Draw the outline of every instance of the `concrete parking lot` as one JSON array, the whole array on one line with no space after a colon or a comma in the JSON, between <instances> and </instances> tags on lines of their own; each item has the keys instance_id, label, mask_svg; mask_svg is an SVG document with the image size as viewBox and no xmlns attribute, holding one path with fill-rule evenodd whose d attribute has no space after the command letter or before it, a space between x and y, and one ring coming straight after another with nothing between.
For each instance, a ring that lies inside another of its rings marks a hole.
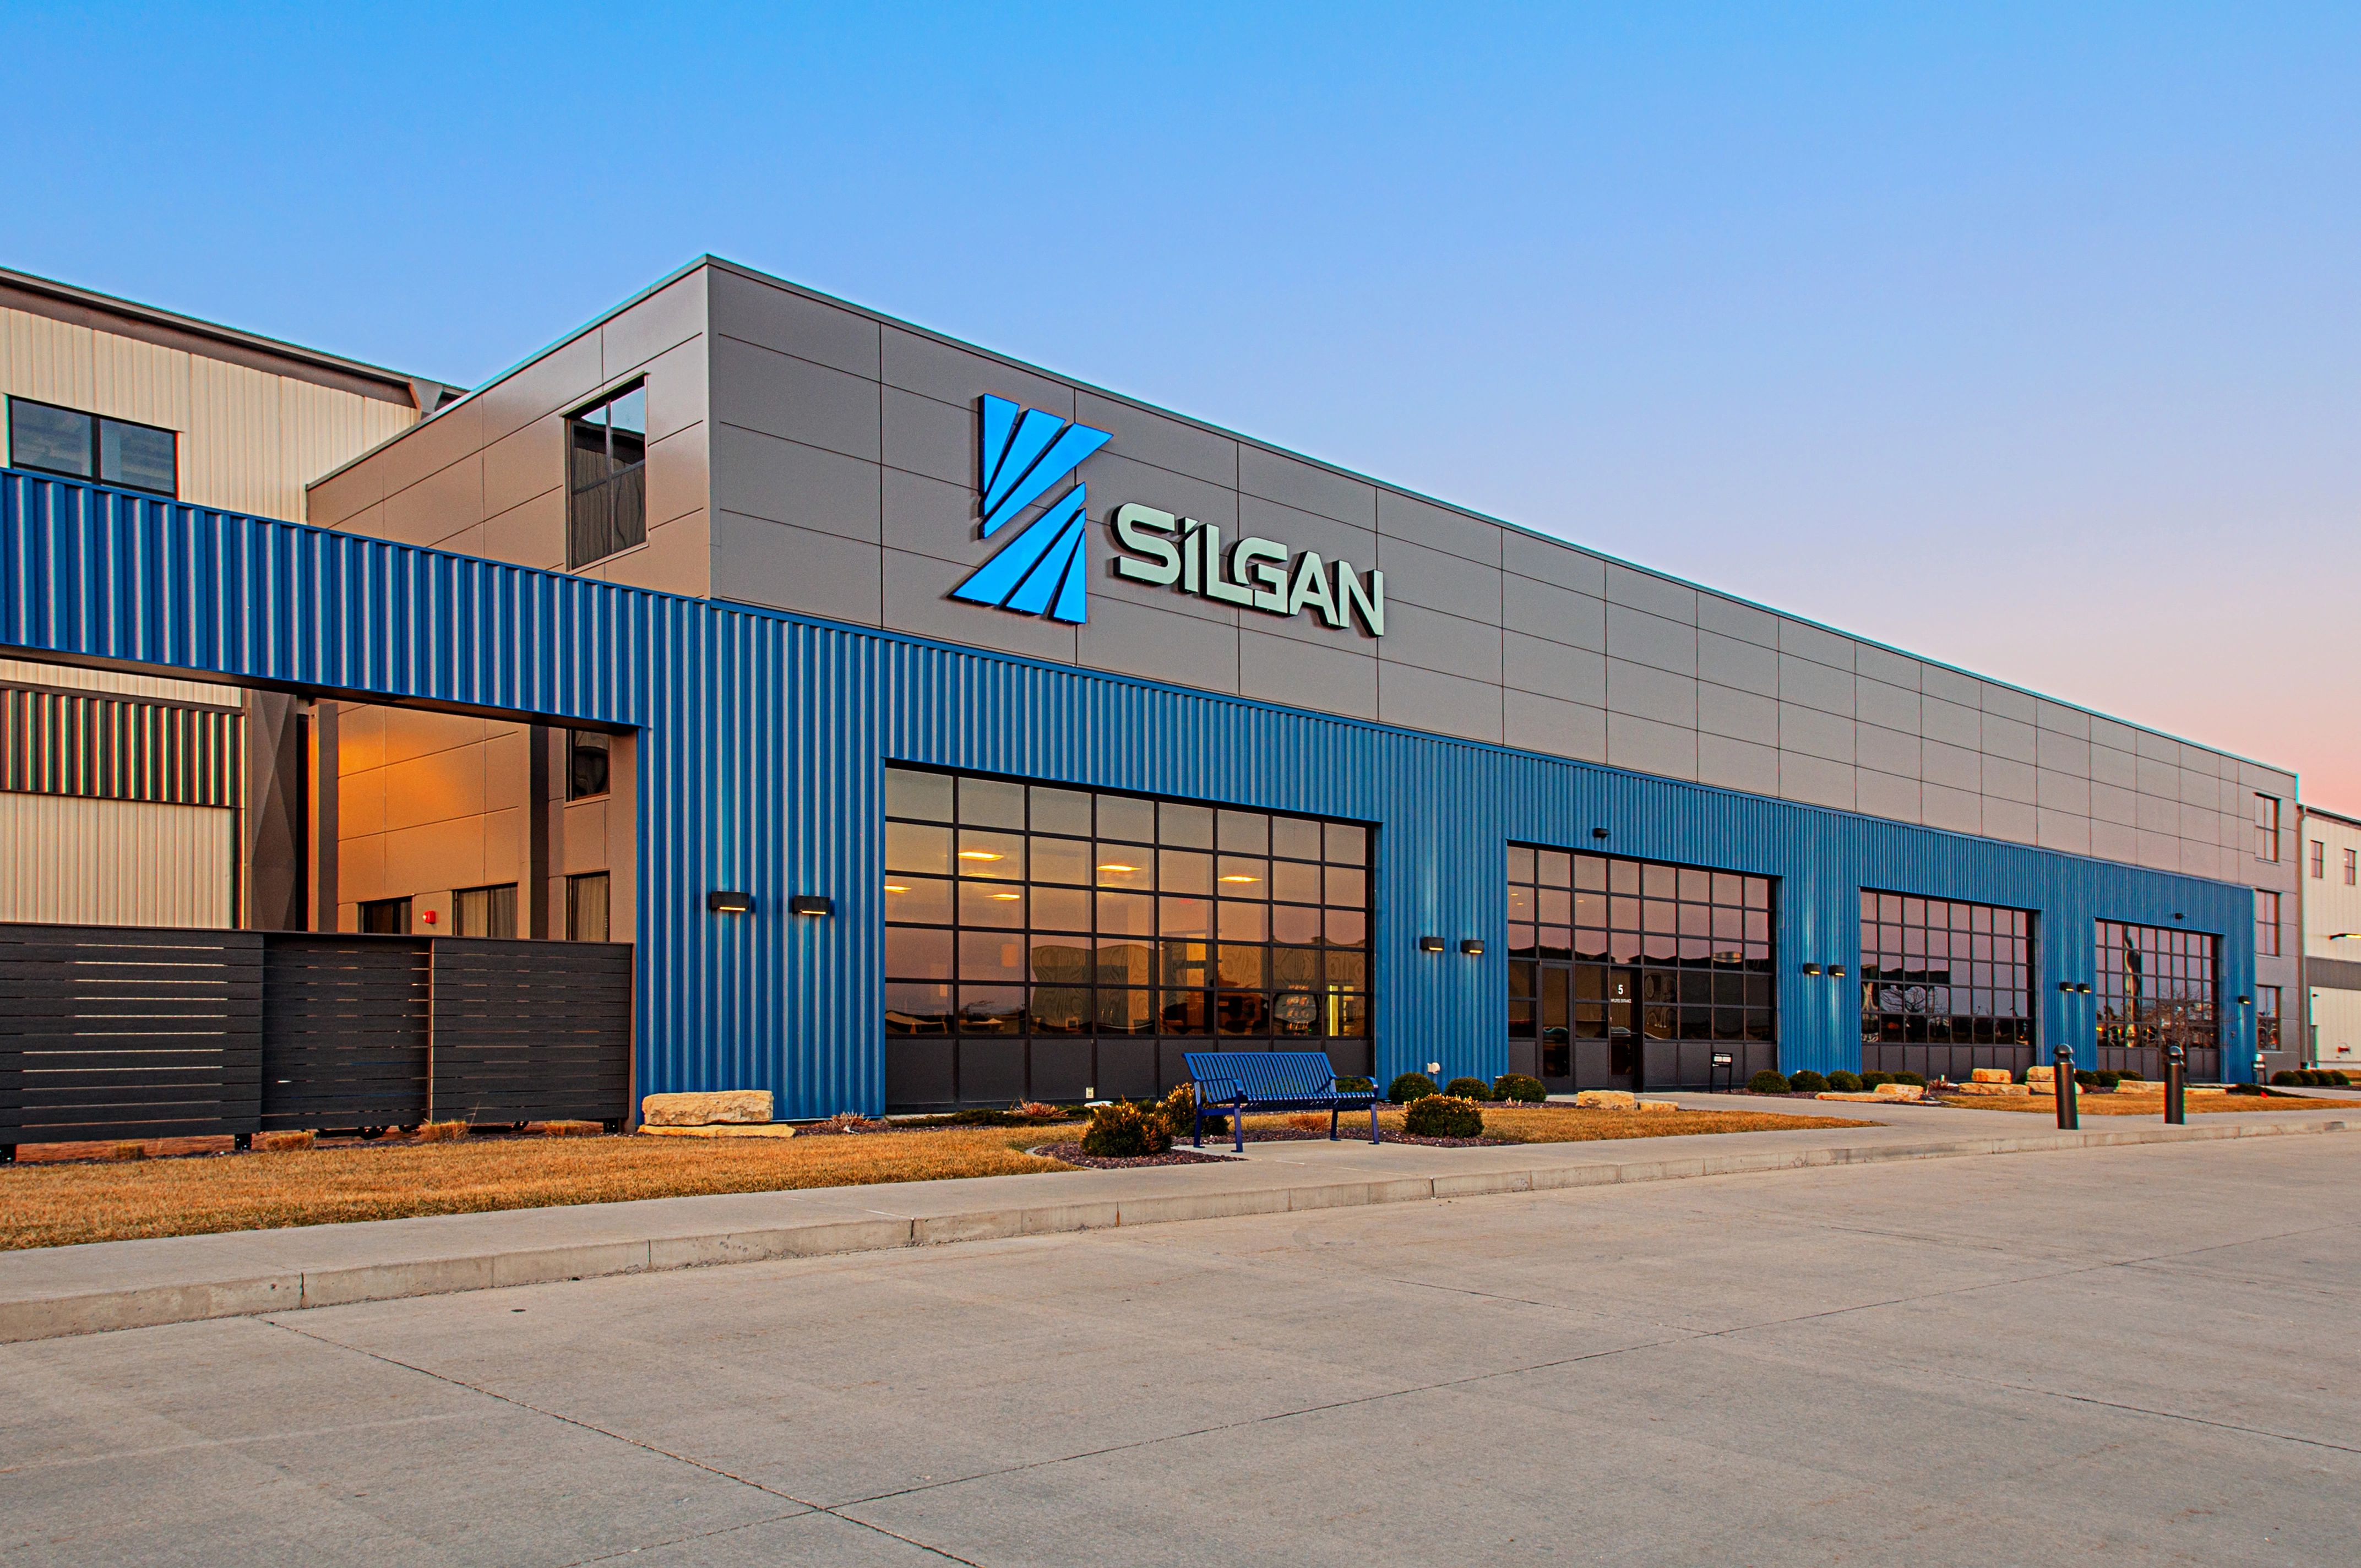
<instances>
[{"instance_id":1,"label":"concrete parking lot","mask_svg":"<svg viewBox=\"0 0 2361 1568\"><path fill-rule=\"evenodd\" d=\"M2350 1137L2332 1135L1841 1168L1172 1224L492 1290L0 1346L0 1563L2352 1563L2361 1436Z\"/></svg>"}]
</instances>

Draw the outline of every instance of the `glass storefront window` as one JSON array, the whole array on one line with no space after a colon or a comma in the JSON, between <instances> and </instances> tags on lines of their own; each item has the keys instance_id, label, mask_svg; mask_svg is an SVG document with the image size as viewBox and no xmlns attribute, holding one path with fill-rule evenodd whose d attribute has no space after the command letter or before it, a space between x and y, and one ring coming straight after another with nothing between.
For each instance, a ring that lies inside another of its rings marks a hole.
<instances>
[{"instance_id":1,"label":"glass storefront window","mask_svg":"<svg viewBox=\"0 0 2361 1568\"><path fill-rule=\"evenodd\" d=\"M1019 1036L1147 1036L1277 1042L1366 1037L1369 1025L1369 833L1361 825L904 768L885 771L885 992L887 1034Z\"/></svg>"},{"instance_id":2,"label":"glass storefront window","mask_svg":"<svg viewBox=\"0 0 2361 1568\"><path fill-rule=\"evenodd\" d=\"M2024 910L1864 890L1861 894L1860 938L1862 1038L1865 1047L1904 1044L2029 1047L2035 1044L2033 916Z\"/></svg>"},{"instance_id":3,"label":"glass storefront window","mask_svg":"<svg viewBox=\"0 0 2361 1568\"><path fill-rule=\"evenodd\" d=\"M2193 1052L2218 1047L2217 939L2212 933L2101 921L2095 923L2094 1000L2098 1046L2103 1049L2160 1049L2177 1044Z\"/></svg>"}]
</instances>

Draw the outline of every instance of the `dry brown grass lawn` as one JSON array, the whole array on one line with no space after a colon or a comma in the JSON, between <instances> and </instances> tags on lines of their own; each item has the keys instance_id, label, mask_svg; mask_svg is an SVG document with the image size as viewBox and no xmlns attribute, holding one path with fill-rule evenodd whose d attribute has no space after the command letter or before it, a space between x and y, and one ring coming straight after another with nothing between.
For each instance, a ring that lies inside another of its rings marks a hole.
<instances>
[{"instance_id":1,"label":"dry brown grass lawn","mask_svg":"<svg viewBox=\"0 0 2361 1568\"><path fill-rule=\"evenodd\" d=\"M966 1128L781 1140L677 1139L632 1136L500 1138L434 1144L404 1142L288 1152L99 1164L31 1164L0 1168L0 1248L38 1247L98 1241L689 1195L745 1192L1071 1169L1060 1162L1027 1155L1026 1148L1073 1135L1071 1128Z\"/></svg>"},{"instance_id":2,"label":"dry brown grass lawn","mask_svg":"<svg viewBox=\"0 0 2361 1568\"><path fill-rule=\"evenodd\" d=\"M2226 1094L2188 1095L2184 1104L2189 1114L2301 1110L2354 1109L2351 1104L2278 1092L2271 1097ZM2085 1091L2077 1095L2081 1114L2106 1116L2146 1116L2162 1120L2163 1096L2160 1091L2125 1094ZM1949 1097L1939 1102L1963 1108L2055 1114L2055 1097L2049 1093L2038 1093L2026 1097Z\"/></svg>"},{"instance_id":3,"label":"dry brown grass lawn","mask_svg":"<svg viewBox=\"0 0 2361 1568\"><path fill-rule=\"evenodd\" d=\"M1079 1123L1028 1128L957 1128L779 1140L521 1136L428 1143L410 1138L303 1150L97 1163L98 1147L85 1145L82 1162L48 1159L0 1168L0 1248L26 1248L102 1241L690 1195L749 1192L1071 1169L1024 1150L1077 1137ZM1488 1134L1513 1141L1538 1143L1875 1125L1832 1117L1745 1111L1634 1112L1533 1106L1485 1112ZM1286 1117L1249 1118L1249 1125L1286 1125ZM1382 1113L1381 1124L1400 1128L1401 1113Z\"/></svg>"}]
</instances>

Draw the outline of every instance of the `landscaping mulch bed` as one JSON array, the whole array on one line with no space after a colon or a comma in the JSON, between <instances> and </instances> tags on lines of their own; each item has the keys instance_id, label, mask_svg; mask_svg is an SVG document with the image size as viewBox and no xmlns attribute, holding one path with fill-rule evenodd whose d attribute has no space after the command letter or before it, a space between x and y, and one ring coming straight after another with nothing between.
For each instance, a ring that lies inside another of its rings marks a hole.
<instances>
[{"instance_id":1,"label":"landscaping mulch bed","mask_svg":"<svg viewBox=\"0 0 2361 1568\"><path fill-rule=\"evenodd\" d=\"M1027 1152L1038 1157L1056 1160L1067 1165L1096 1169L1122 1169L1140 1168L1233 1162L1231 1157L1177 1147L1159 1155L1118 1157L1098 1157L1085 1154L1078 1142L1038 1146Z\"/></svg>"}]
</instances>

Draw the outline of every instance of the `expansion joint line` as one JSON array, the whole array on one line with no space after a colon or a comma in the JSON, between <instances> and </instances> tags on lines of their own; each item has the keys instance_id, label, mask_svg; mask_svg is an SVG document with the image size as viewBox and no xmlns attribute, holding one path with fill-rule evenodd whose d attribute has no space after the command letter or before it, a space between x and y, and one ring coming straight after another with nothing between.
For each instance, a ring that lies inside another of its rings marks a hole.
<instances>
[{"instance_id":1,"label":"expansion joint line","mask_svg":"<svg viewBox=\"0 0 2361 1568\"><path fill-rule=\"evenodd\" d=\"M966 1568L982 1568L972 1560L846 1513L840 1509L874 1499L862 1498L832 1506L806 1499L699 1459L665 1449L560 1411L546 1409L493 1389L372 1350L339 1342L264 1315L258 1321L270 1327L324 1346L376 1361L576 1429L796 1505L797 1511L642 1546L593 1558L575 1560L565 1568L578 1568L581 1563L609 1561L656 1546L713 1538L813 1513L825 1514Z\"/></svg>"}]
</instances>

